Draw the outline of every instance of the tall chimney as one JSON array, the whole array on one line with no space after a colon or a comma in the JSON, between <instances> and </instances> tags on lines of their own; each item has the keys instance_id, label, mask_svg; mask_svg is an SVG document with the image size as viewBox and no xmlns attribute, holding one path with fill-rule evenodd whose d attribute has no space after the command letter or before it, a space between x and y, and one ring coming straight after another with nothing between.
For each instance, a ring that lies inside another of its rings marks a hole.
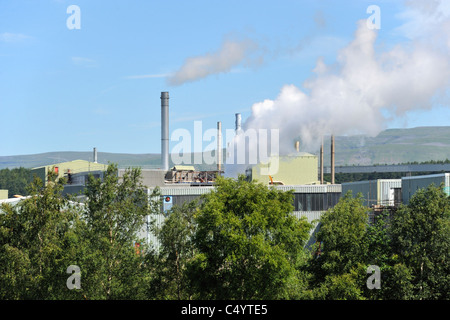
<instances>
[{"instance_id":1,"label":"tall chimney","mask_svg":"<svg viewBox=\"0 0 450 320\"><path fill-rule=\"evenodd\" d=\"M236 117L235 124L235 128L236 132L240 131L241 129L241 115L240 113L236 113L235 116Z\"/></svg>"},{"instance_id":2,"label":"tall chimney","mask_svg":"<svg viewBox=\"0 0 450 320\"><path fill-rule=\"evenodd\" d=\"M163 170L168 171L169 169L169 92L161 92L161 166Z\"/></svg>"},{"instance_id":3,"label":"tall chimney","mask_svg":"<svg viewBox=\"0 0 450 320\"><path fill-rule=\"evenodd\" d=\"M300 151L299 147L300 143L301 142L297 141L295 143L295 148L298 153Z\"/></svg>"},{"instance_id":4,"label":"tall chimney","mask_svg":"<svg viewBox=\"0 0 450 320\"><path fill-rule=\"evenodd\" d=\"M217 170L219 171L219 175L221 170L222 152L222 136L221 121L217 122L217 149L216 153L217 159Z\"/></svg>"},{"instance_id":5,"label":"tall chimney","mask_svg":"<svg viewBox=\"0 0 450 320\"><path fill-rule=\"evenodd\" d=\"M332 135L331 138L331 184L335 184L335 154L334 135Z\"/></svg>"},{"instance_id":6,"label":"tall chimney","mask_svg":"<svg viewBox=\"0 0 450 320\"><path fill-rule=\"evenodd\" d=\"M97 163L97 150L94 146L93 151L93 162L96 163Z\"/></svg>"},{"instance_id":7,"label":"tall chimney","mask_svg":"<svg viewBox=\"0 0 450 320\"><path fill-rule=\"evenodd\" d=\"M320 183L323 184L324 184L324 158L323 141L323 137L322 140L320 148Z\"/></svg>"}]
</instances>

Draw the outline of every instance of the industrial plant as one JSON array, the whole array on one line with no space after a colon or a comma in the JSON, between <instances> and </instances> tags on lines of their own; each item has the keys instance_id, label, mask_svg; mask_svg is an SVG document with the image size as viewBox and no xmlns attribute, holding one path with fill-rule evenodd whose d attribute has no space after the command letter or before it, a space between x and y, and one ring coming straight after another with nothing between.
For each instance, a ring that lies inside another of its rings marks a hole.
<instances>
[{"instance_id":1,"label":"industrial plant","mask_svg":"<svg viewBox=\"0 0 450 320\"><path fill-rule=\"evenodd\" d=\"M407 204L412 195L420 188L424 188L431 184L440 185L442 182L448 195L450 186L450 173L419 176L406 176L399 179L383 179L335 184L335 172L372 172L378 169L373 166L369 168L356 166L335 168L335 135L331 135L329 155L331 164L329 168L324 168L324 158L325 152L322 138L319 155L299 151L299 141L294 142L293 153L277 156L278 169L275 175L266 174L270 162L247 165L243 173L249 181L257 181L282 191L293 190L293 215L299 218L304 217L315 225L311 233L310 244L313 239L322 213L335 206L341 197L350 191L354 196L361 193L368 208L370 219L383 210L387 209L393 212L402 203ZM161 92L161 164L159 169L141 169L143 185L147 187L149 197L155 188L160 189L162 203L160 213L156 217L156 223L161 225L172 206L180 206L214 190L215 180L225 172L222 150L222 122L217 122L216 170L198 170L192 165L175 165L169 168L169 92ZM97 163L97 149L93 148L93 161L77 160L33 168L32 173L45 181L50 170L54 170L58 177L66 178L63 194L81 194L87 183L89 174L102 179L108 165ZM238 112L235 116L235 132L241 132L241 116ZM146 237L149 242L156 243L156 237L144 229L141 236ZM390 171L398 168L400 172L414 169L390 166ZM325 182L324 173L331 174L330 182ZM118 168L118 176L122 177L126 170ZM388 166L380 166L378 170L383 170ZM420 165L415 170L420 172Z\"/></svg>"}]
</instances>

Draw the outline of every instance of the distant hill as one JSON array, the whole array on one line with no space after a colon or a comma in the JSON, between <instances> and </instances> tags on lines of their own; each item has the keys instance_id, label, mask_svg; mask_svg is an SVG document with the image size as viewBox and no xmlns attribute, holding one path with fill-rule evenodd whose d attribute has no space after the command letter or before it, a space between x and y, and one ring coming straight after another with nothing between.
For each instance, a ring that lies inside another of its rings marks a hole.
<instances>
[{"instance_id":1,"label":"distant hill","mask_svg":"<svg viewBox=\"0 0 450 320\"><path fill-rule=\"evenodd\" d=\"M80 160L93 161L93 152L75 152L63 151L61 152L50 152L46 153L25 155L5 156L0 156L0 169L7 168L13 168L20 167L31 168L75 160ZM133 154L111 153L98 152L97 156L98 158L98 162L107 164L108 162L115 163L119 165L156 167L160 164L160 154Z\"/></svg>"},{"instance_id":2,"label":"distant hill","mask_svg":"<svg viewBox=\"0 0 450 320\"><path fill-rule=\"evenodd\" d=\"M421 127L406 129L387 129L375 137L361 136L335 136L335 166L349 165L393 164L411 162L421 162L433 160L443 160L450 159L450 126L443 127ZM78 159L92 161L93 157L92 151L86 152L52 152L30 155L0 156L0 169L21 167L30 168ZM138 166L145 168L159 168L161 159L160 154L131 154L98 152L98 163L117 163L119 167ZM330 142L327 138L324 142L324 166L330 166ZM214 170L217 166L204 164L194 166L199 170Z\"/></svg>"},{"instance_id":3,"label":"distant hill","mask_svg":"<svg viewBox=\"0 0 450 320\"><path fill-rule=\"evenodd\" d=\"M335 162L336 166L345 165L394 164L412 162L421 162L433 160L442 160L450 159L450 126L443 127L421 127L406 129L389 129L382 132L375 137L371 137L363 136L335 137ZM325 155L324 164L329 165L329 157ZM329 144L323 148L329 148ZM325 153L330 150L325 149Z\"/></svg>"},{"instance_id":4,"label":"distant hill","mask_svg":"<svg viewBox=\"0 0 450 320\"><path fill-rule=\"evenodd\" d=\"M0 169L8 168L10 169L22 167L27 168L32 168L75 160L80 160L93 161L93 151L83 152L62 151L60 152L52 152L26 155L4 156L0 156ZM120 167L141 167L147 169L156 169L161 167L161 158L160 154L135 154L113 153L97 152L97 162L106 164L111 163L115 163ZM194 165L199 170L215 170L216 165L210 165L205 164L201 165ZM170 160L168 164L172 167L174 165ZM194 153L190 155L193 163Z\"/></svg>"}]
</instances>

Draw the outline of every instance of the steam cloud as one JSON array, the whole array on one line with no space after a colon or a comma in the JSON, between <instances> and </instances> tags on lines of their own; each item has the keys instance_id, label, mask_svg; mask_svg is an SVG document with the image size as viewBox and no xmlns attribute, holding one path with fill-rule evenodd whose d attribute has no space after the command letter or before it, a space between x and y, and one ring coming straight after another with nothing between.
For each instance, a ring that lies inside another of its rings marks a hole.
<instances>
[{"instance_id":1,"label":"steam cloud","mask_svg":"<svg viewBox=\"0 0 450 320\"><path fill-rule=\"evenodd\" d=\"M219 50L213 53L209 53L205 55L187 58L185 62L178 71L168 78L168 83L171 85L180 85L184 83L198 80L214 74L230 72L232 68L244 62L250 62L250 54L255 51L257 47L256 43L248 39L239 41L225 40Z\"/></svg>"},{"instance_id":2,"label":"steam cloud","mask_svg":"<svg viewBox=\"0 0 450 320\"><path fill-rule=\"evenodd\" d=\"M359 134L375 135L385 128L385 124L389 119L404 115L410 111L431 109L433 104L447 98L450 78L450 11L443 7L443 2L434 1L432 6L424 1L408 1L408 10L402 14L409 21L396 31L410 38L409 42L379 53L375 49L377 30L369 29L365 20L359 21L353 40L339 52L336 63L328 65L319 57L314 70L315 75L303 83L303 88L290 84L283 86L278 96L273 100L268 99L254 104L250 116L243 125L244 131L250 129L279 129L280 141L280 155L294 151L294 140L300 138L302 149L312 152L318 150L322 136L332 134L338 135ZM420 29L420 33L411 33L410 25ZM258 147L251 145L247 147L248 152L257 152L251 148ZM237 138L234 143L244 140ZM233 172L233 166L227 166ZM427 10L422 10L425 5Z\"/></svg>"},{"instance_id":3,"label":"steam cloud","mask_svg":"<svg viewBox=\"0 0 450 320\"><path fill-rule=\"evenodd\" d=\"M450 46L443 48L430 47L428 44L414 41L406 47L397 46L388 51L377 55L374 48L377 32L366 27L365 21L360 21L353 41L338 54L337 65L328 66L320 58L314 70L316 76L303 83L305 90L291 84L284 86L276 99L255 103L252 107L252 114L243 125L244 129L255 128L280 128L280 150L285 152L292 151L294 138L300 137L303 145L311 149L317 144L322 135L334 133L335 135L358 134L376 135L384 128L384 124L391 117L401 116L412 110L424 110L432 108L432 103L445 96L450 81Z\"/></svg>"}]
</instances>

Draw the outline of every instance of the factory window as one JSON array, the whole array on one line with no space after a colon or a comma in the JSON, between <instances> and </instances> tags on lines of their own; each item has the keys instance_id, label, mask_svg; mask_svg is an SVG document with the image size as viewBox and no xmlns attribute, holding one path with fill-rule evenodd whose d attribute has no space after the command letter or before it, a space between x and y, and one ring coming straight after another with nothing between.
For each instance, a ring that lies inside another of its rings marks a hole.
<instances>
[{"instance_id":1,"label":"factory window","mask_svg":"<svg viewBox=\"0 0 450 320\"><path fill-rule=\"evenodd\" d=\"M311 200L312 196L311 194L307 194L306 197L306 211L312 211Z\"/></svg>"},{"instance_id":2,"label":"factory window","mask_svg":"<svg viewBox=\"0 0 450 320\"><path fill-rule=\"evenodd\" d=\"M333 207L339 201L340 195L339 193L313 193L309 194L301 193L294 193L294 201L293 203L294 207L294 211L325 211Z\"/></svg>"}]
</instances>

